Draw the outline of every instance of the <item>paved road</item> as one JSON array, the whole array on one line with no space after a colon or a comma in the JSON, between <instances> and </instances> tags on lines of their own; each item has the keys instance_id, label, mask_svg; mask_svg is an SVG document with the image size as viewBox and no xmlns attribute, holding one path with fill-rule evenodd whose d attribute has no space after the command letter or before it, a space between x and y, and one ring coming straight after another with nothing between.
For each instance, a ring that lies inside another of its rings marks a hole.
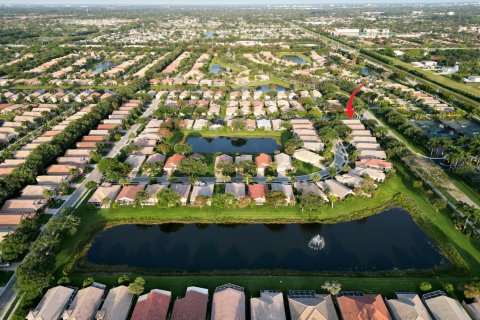
<instances>
[{"instance_id":1,"label":"paved road","mask_svg":"<svg viewBox=\"0 0 480 320\"><path fill-rule=\"evenodd\" d=\"M88 191L86 184L90 181L99 182L102 176L96 167L92 172L88 174L84 180L62 205L58 211L57 209L56 215L62 212L62 208L77 207ZM17 295L14 289L16 281L16 276L14 274L0 295L0 319L3 319L6 313L15 299ZM118 142L116 142L106 157L115 157L128 142L130 139L131 134L135 134L139 128L141 124L135 124L126 132ZM141 118L147 118L155 111L159 104L160 100L157 99L152 101L147 110L142 114Z\"/></svg>"}]
</instances>

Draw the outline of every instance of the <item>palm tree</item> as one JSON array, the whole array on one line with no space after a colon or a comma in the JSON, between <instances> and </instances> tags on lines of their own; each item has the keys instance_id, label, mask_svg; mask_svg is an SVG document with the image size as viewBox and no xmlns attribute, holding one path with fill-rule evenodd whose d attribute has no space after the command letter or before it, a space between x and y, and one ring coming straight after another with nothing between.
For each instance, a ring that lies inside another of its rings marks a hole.
<instances>
[{"instance_id":1,"label":"palm tree","mask_svg":"<svg viewBox=\"0 0 480 320\"><path fill-rule=\"evenodd\" d=\"M250 184L252 182L252 178L251 174L247 173L246 172L243 176L243 180L246 184Z\"/></svg>"},{"instance_id":2,"label":"palm tree","mask_svg":"<svg viewBox=\"0 0 480 320\"><path fill-rule=\"evenodd\" d=\"M48 203L52 200L55 195L54 191L51 189L46 188L46 189L43 190L42 194L46 202Z\"/></svg>"},{"instance_id":3,"label":"palm tree","mask_svg":"<svg viewBox=\"0 0 480 320\"><path fill-rule=\"evenodd\" d=\"M337 196L330 192L329 194L328 192L328 198L331 204L331 208L333 209L334 203L335 202L339 199L338 198Z\"/></svg>"},{"instance_id":4,"label":"palm tree","mask_svg":"<svg viewBox=\"0 0 480 320\"><path fill-rule=\"evenodd\" d=\"M319 173L315 173L311 175L311 180L314 182L319 182L321 179L322 178L320 174Z\"/></svg>"},{"instance_id":5,"label":"palm tree","mask_svg":"<svg viewBox=\"0 0 480 320\"><path fill-rule=\"evenodd\" d=\"M135 200L135 204L138 205L138 204L142 206L143 209L144 204L149 198L149 194L144 190L140 190L136 195Z\"/></svg>"}]
</instances>

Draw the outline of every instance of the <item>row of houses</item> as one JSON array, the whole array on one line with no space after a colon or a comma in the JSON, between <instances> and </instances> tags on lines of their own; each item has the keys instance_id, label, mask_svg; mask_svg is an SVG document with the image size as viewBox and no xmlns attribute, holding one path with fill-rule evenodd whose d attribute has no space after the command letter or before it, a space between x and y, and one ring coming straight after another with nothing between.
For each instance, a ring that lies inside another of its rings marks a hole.
<instances>
[{"instance_id":1,"label":"row of houses","mask_svg":"<svg viewBox=\"0 0 480 320\"><path fill-rule=\"evenodd\" d=\"M292 126L292 130L295 137L303 141L303 148L311 151L318 152L324 149L324 144L321 140L312 122L308 119L291 119L290 122Z\"/></svg>"},{"instance_id":2,"label":"row of houses","mask_svg":"<svg viewBox=\"0 0 480 320\"><path fill-rule=\"evenodd\" d=\"M3 235L8 233L17 228L23 218L30 217L47 205L45 198L45 190L49 190L54 194L59 190L62 184L69 184L75 176L82 173L87 165L91 162L90 152L97 150L98 144L102 141L108 140L114 129L121 124L115 123L105 123L110 119L104 119L95 129L91 130L87 135L83 136L82 140L76 143L76 148L67 149L63 156L57 158L56 163L48 167L44 175L40 175L36 177L37 185L27 185L21 192L21 197L13 199L7 200L0 211L0 227ZM70 122L77 120L92 111L95 105L89 105L46 132L48 140L39 143L44 143L49 141L57 134L66 128ZM29 153L24 158L18 159L7 159L0 167L9 165L14 169L19 165L24 162ZM123 104L121 108L128 108L129 112L140 106L140 100L130 100ZM33 147L39 146L36 143Z\"/></svg>"},{"instance_id":3,"label":"row of houses","mask_svg":"<svg viewBox=\"0 0 480 320\"><path fill-rule=\"evenodd\" d=\"M471 303L460 302L447 296L441 290L425 294L421 297L414 293L396 293L393 299L384 298L379 294L366 294L362 292L345 292L334 296L327 294L319 294L313 290L290 290L287 296L288 307L286 311L283 292L274 290L262 290L259 297L251 297L250 302L250 320L286 320L288 315L291 320L321 319L334 320L356 320L360 319L379 320L410 320L414 319L431 320L480 320L480 296ZM105 286L94 282L90 287L84 288L78 291L73 288L59 286L49 289L36 308L27 315L26 320L125 320L129 318L133 320L163 320L168 318L171 301L171 291L154 289L138 298L136 302L126 286L121 286L110 289L107 295ZM232 284L225 284L216 288L212 296L210 320L247 320L245 291L242 287ZM186 289L185 296L175 299L169 320L206 320L209 301L209 289L192 286Z\"/></svg>"},{"instance_id":4,"label":"row of houses","mask_svg":"<svg viewBox=\"0 0 480 320\"><path fill-rule=\"evenodd\" d=\"M20 91L16 92L5 90L0 93L7 101L13 103L17 102L21 98L28 102L53 103L58 103L62 101L66 103L69 103L74 101L79 102L90 102L96 99L102 100L107 98L113 94L110 92L106 92L102 93L97 91L91 90L84 90L78 93L72 92L73 91L57 90L56 92L52 93L42 89L27 94Z\"/></svg>"},{"instance_id":5,"label":"row of houses","mask_svg":"<svg viewBox=\"0 0 480 320\"><path fill-rule=\"evenodd\" d=\"M27 185L21 192L20 197L10 199L5 202L0 210L0 233L2 237L17 228L23 218L32 216L37 212L45 207L47 203L44 198L45 190L55 192L61 182L69 181L66 177L70 175L69 171L73 168L77 169L80 164L88 162L87 155L83 157L75 157L76 163L69 162L68 158L62 157L57 159L58 164L53 165L48 168L46 175L37 177L38 185ZM6 160L0 164L0 172L4 178L24 162L33 149L44 143L50 142L54 136L60 133L72 122L81 118L93 110L93 104L83 108L54 127L50 130L45 132L40 136L33 140L14 153L14 157ZM56 182L55 184L50 182Z\"/></svg>"},{"instance_id":6,"label":"row of houses","mask_svg":"<svg viewBox=\"0 0 480 320\"><path fill-rule=\"evenodd\" d=\"M360 151L359 158L362 159L375 159L384 160L388 157L385 152L370 131L371 130L366 130L364 126L359 119L343 119L342 122L352 130L350 135L351 139L350 143L354 146Z\"/></svg>"},{"instance_id":7,"label":"row of houses","mask_svg":"<svg viewBox=\"0 0 480 320\"><path fill-rule=\"evenodd\" d=\"M35 123L36 119L44 117L46 113L49 113L57 109L58 105L54 104L40 104L32 107L24 105L14 107L10 106L5 106L7 107L3 109L7 109L12 111L17 110L23 110L23 112L18 114L14 117L12 121L6 121L1 124L0 129L0 142L8 142L15 139L19 137L19 129L23 129L26 123L31 124Z\"/></svg>"}]
</instances>

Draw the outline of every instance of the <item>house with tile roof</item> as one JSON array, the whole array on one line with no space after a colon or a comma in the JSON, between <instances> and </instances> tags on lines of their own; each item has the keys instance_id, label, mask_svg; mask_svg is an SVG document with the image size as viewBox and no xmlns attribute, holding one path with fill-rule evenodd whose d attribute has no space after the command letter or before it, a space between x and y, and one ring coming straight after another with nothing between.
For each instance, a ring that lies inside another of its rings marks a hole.
<instances>
[{"instance_id":1,"label":"house with tile roof","mask_svg":"<svg viewBox=\"0 0 480 320\"><path fill-rule=\"evenodd\" d=\"M72 302L69 306L68 309L63 312L62 319L65 320L90 320L94 317L96 312L100 306L103 297L105 293L105 286L97 283L93 283L92 285L86 288L79 290Z\"/></svg>"},{"instance_id":2,"label":"house with tile roof","mask_svg":"<svg viewBox=\"0 0 480 320\"><path fill-rule=\"evenodd\" d=\"M395 299L390 299L386 300L387 306L389 309L392 316L396 320L409 320L413 319L422 320L432 320L430 314L418 295L413 293L395 293Z\"/></svg>"},{"instance_id":3,"label":"house with tile roof","mask_svg":"<svg viewBox=\"0 0 480 320\"><path fill-rule=\"evenodd\" d=\"M88 204L94 205L95 207L100 208L108 208L112 202L113 201L115 200L119 193L122 188L121 185L106 185L104 186L99 186L95 191L88 201ZM105 202L107 201L103 199L108 199L108 204Z\"/></svg>"},{"instance_id":4,"label":"house with tile roof","mask_svg":"<svg viewBox=\"0 0 480 320\"><path fill-rule=\"evenodd\" d=\"M271 190L274 191L278 191L282 192L285 196L285 200L287 204L294 204L295 202L295 198L293 190L292 185L289 184L273 183L271 185Z\"/></svg>"},{"instance_id":5,"label":"house with tile roof","mask_svg":"<svg viewBox=\"0 0 480 320\"><path fill-rule=\"evenodd\" d=\"M105 300L102 305L101 309L96 313L95 318L97 320L126 320L129 314L130 310L133 300L134 296L129 292L128 287L124 286L119 286L109 290L108 294Z\"/></svg>"},{"instance_id":6,"label":"house with tile roof","mask_svg":"<svg viewBox=\"0 0 480 320\"><path fill-rule=\"evenodd\" d=\"M271 156L267 154L263 153L260 154L260 155L255 158L255 160L257 167L257 175L258 177L262 177L266 174L265 173L266 168L270 167L272 160Z\"/></svg>"},{"instance_id":7,"label":"house with tile roof","mask_svg":"<svg viewBox=\"0 0 480 320\"><path fill-rule=\"evenodd\" d=\"M246 194L245 189L245 184L243 183L226 183L225 186L225 193L229 193L233 195L236 199L240 199L245 197Z\"/></svg>"},{"instance_id":8,"label":"house with tile roof","mask_svg":"<svg viewBox=\"0 0 480 320\"><path fill-rule=\"evenodd\" d=\"M201 288L197 287L188 287L184 298L179 298L175 301L171 317L171 320L205 320L207 312L208 298L208 289Z\"/></svg>"},{"instance_id":9,"label":"house with tile roof","mask_svg":"<svg viewBox=\"0 0 480 320\"><path fill-rule=\"evenodd\" d=\"M475 297L473 301L471 303L467 303L464 301L463 300L462 305L467 312L473 320L480 320L480 295L476 297Z\"/></svg>"},{"instance_id":10,"label":"house with tile roof","mask_svg":"<svg viewBox=\"0 0 480 320\"><path fill-rule=\"evenodd\" d=\"M142 295L138 299L132 315L130 319L133 320L165 320L167 316L169 308L171 296L171 292L157 289L153 289L147 294Z\"/></svg>"},{"instance_id":11,"label":"house with tile roof","mask_svg":"<svg viewBox=\"0 0 480 320\"><path fill-rule=\"evenodd\" d=\"M268 186L264 184L252 184L248 185L248 192L249 196L252 200L256 202L257 205L262 205L264 204L266 200L265 196L268 191Z\"/></svg>"},{"instance_id":12,"label":"house with tile roof","mask_svg":"<svg viewBox=\"0 0 480 320\"><path fill-rule=\"evenodd\" d=\"M169 175L173 174L173 172L177 170L180 163L185 157L184 155L179 154L175 154L171 156L165 161L164 169L168 176Z\"/></svg>"},{"instance_id":13,"label":"house with tile roof","mask_svg":"<svg viewBox=\"0 0 480 320\"><path fill-rule=\"evenodd\" d=\"M460 302L455 299L446 296L444 292L440 291L436 291L422 295L422 299L425 304L435 320L453 320L451 319L460 320L471 320L471 318L462 306Z\"/></svg>"},{"instance_id":14,"label":"house with tile roof","mask_svg":"<svg viewBox=\"0 0 480 320\"><path fill-rule=\"evenodd\" d=\"M337 296L337 302L342 316L344 320L357 320L361 319L370 320L393 320L383 300L381 295L377 294L358 294L360 293L350 294L346 292L339 296Z\"/></svg>"},{"instance_id":15,"label":"house with tile roof","mask_svg":"<svg viewBox=\"0 0 480 320\"><path fill-rule=\"evenodd\" d=\"M294 291L290 291L288 297L288 301L290 312L290 316L292 320L316 320L320 319L329 320L340 320L335 309L334 303L331 295L322 294L318 294L313 291L302 291L301 293Z\"/></svg>"},{"instance_id":16,"label":"house with tile roof","mask_svg":"<svg viewBox=\"0 0 480 320\"><path fill-rule=\"evenodd\" d=\"M232 284L228 284L217 287L213 296L211 316L211 320L246 320L245 311L245 296L243 288Z\"/></svg>"},{"instance_id":17,"label":"house with tile roof","mask_svg":"<svg viewBox=\"0 0 480 320\"><path fill-rule=\"evenodd\" d=\"M270 291L266 290L264 291L260 291L260 298L251 298L250 300L251 320L286 320L285 310L284 305L283 295L281 291Z\"/></svg>"},{"instance_id":18,"label":"house with tile roof","mask_svg":"<svg viewBox=\"0 0 480 320\"><path fill-rule=\"evenodd\" d=\"M71 298L74 293L74 289L63 286L58 286L48 290L45 294L40 302L35 309L29 312L26 318L28 320L56 320L60 318L65 308L69 302Z\"/></svg>"},{"instance_id":19,"label":"house with tile roof","mask_svg":"<svg viewBox=\"0 0 480 320\"><path fill-rule=\"evenodd\" d=\"M189 184L171 184L170 187L173 190L181 197L181 203L182 205L186 205L187 203L191 188L191 185Z\"/></svg>"},{"instance_id":20,"label":"house with tile roof","mask_svg":"<svg viewBox=\"0 0 480 320\"><path fill-rule=\"evenodd\" d=\"M190 205L195 205L196 203L197 197L200 197L209 198L208 202L207 200L207 205L211 205L211 199L213 195L214 187L214 183L206 183L208 184L200 185L194 185L190 196Z\"/></svg>"},{"instance_id":21,"label":"house with tile roof","mask_svg":"<svg viewBox=\"0 0 480 320\"><path fill-rule=\"evenodd\" d=\"M115 199L115 203L116 202L122 205L131 205L134 203L138 192L143 191L145 187L144 185L128 185L124 186Z\"/></svg>"}]
</instances>

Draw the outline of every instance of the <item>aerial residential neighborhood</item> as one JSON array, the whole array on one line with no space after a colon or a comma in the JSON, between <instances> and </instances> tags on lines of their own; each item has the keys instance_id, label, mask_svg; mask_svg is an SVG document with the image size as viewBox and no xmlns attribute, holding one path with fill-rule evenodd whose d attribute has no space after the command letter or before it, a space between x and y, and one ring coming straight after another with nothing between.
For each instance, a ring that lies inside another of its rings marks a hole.
<instances>
[{"instance_id":1,"label":"aerial residential neighborhood","mask_svg":"<svg viewBox=\"0 0 480 320\"><path fill-rule=\"evenodd\" d=\"M0 320L147 320L152 319L197 320L340 320L480 320L480 5L474 1L402 2L395 0L346 2L261 0L256 2L169 0L110 1L0 0L0 269Z\"/></svg>"}]
</instances>

